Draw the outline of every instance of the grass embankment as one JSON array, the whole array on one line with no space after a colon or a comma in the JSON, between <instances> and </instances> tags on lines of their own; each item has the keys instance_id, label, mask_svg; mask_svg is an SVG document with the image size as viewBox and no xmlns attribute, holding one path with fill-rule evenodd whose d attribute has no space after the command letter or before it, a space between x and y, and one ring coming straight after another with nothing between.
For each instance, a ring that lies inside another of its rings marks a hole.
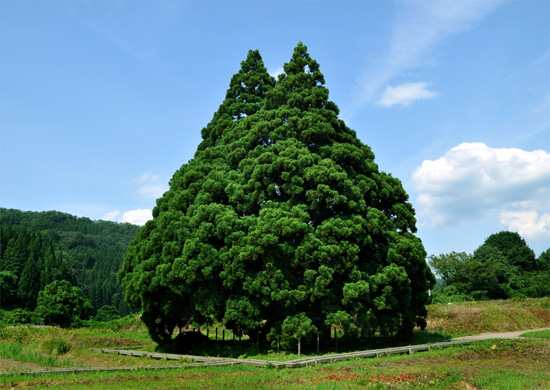
<instances>
[{"instance_id":1,"label":"grass embankment","mask_svg":"<svg viewBox=\"0 0 550 390\"><path fill-rule=\"evenodd\" d=\"M550 327L550 298L543 298L539 299L520 299L489 301L481 301L445 304L428 305L428 325L426 329L429 332L440 332L455 336L473 335L482 333L515 331L545 327Z\"/></svg>"},{"instance_id":2,"label":"grass embankment","mask_svg":"<svg viewBox=\"0 0 550 390\"><path fill-rule=\"evenodd\" d=\"M150 371L139 369L129 372L104 372L75 374L19 375L0 376L0 388L17 389L21 388L100 389L251 389L466 389L550 389L550 374L548 368L550 357L549 331L528 333L536 338L524 340L497 340L477 341L471 345L407 355L370 359L361 359L296 369L277 369L257 368L243 365L235 366ZM156 347L138 321L113 323L102 328L65 330L54 328L3 328L0 341L0 355L10 359L0 359L0 371L12 371L15 367L1 363L19 363L21 370L43 367L70 366L74 367L127 366L144 366L181 363L177 362L103 354L91 351L91 348L133 346L144 346L149 351ZM550 326L550 299L463 303L450 305L434 305L429 308L429 324L427 332L417 332L418 342L424 342L442 337L488 332L522 330ZM256 352L247 355L274 361L273 352L263 354ZM294 354L280 355L279 359L296 358ZM19 351L14 345L20 345Z\"/></svg>"},{"instance_id":3,"label":"grass embankment","mask_svg":"<svg viewBox=\"0 0 550 390\"><path fill-rule=\"evenodd\" d=\"M63 329L56 327L36 327L28 326L0 328L0 359L0 372L22 369L61 367L103 367L120 365L125 360L115 355L100 355L91 348L136 347L144 347L152 351L157 346L150 338L144 327L140 324L138 319L129 318L107 324L100 324L95 328ZM135 366L147 365L147 362L134 359L131 364ZM13 361L29 363L19 367ZM5 359L12 360L9 364Z\"/></svg>"}]
</instances>

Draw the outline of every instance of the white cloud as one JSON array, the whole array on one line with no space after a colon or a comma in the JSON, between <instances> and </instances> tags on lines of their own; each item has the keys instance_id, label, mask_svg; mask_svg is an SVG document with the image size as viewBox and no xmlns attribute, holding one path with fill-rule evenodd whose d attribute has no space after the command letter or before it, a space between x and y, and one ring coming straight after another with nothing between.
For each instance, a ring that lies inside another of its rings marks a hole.
<instances>
[{"instance_id":1,"label":"white cloud","mask_svg":"<svg viewBox=\"0 0 550 390\"><path fill-rule=\"evenodd\" d=\"M140 208L136 210L132 210L124 212L119 221L125 223L129 223L138 225L143 226L147 221L152 219L152 211L149 209L142 209Z\"/></svg>"},{"instance_id":2,"label":"white cloud","mask_svg":"<svg viewBox=\"0 0 550 390\"><path fill-rule=\"evenodd\" d=\"M405 72L434 61L431 57L432 49L453 35L466 31L500 6L504 2L499 0L489 1L463 1L425 0L423 1L401 1L395 3L396 11L396 19L388 46L388 51L363 74L360 81L361 99L357 102L368 103L375 101L380 92L391 80Z\"/></svg>"},{"instance_id":3,"label":"white cloud","mask_svg":"<svg viewBox=\"0 0 550 390\"><path fill-rule=\"evenodd\" d=\"M269 72L269 74L273 77L277 79L280 74L285 73L283 67L280 67L274 70Z\"/></svg>"},{"instance_id":4,"label":"white cloud","mask_svg":"<svg viewBox=\"0 0 550 390\"><path fill-rule=\"evenodd\" d=\"M523 237L529 239L535 239L541 237L548 236L550 239L550 213L545 213L540 216L536 210L531 210L527 211L503 211L500 216L500 222L511 231L516 231Z\"/></svg>"},{"instance_id":5,"label":"white cloud","mask_svg":"<svg viewBox=\"0 0 550 390\"><path fill-rule=\"evenodd\" d=\"M434 98L438 96L438 92L427 90L428 84L427 82L418 82L414 83L410 83L399 85L395 87L388 85L383 93L381 98L377 101L377 104L384 107L390 107L397 104L404 106L408 106L413 102L417 100Z\"/></svg>"},{"instance_id":6,"label":"white cloud","mask_svg":"<svg viewBox=\"0 0 550 390\"><path fill-rule=\"evenodd\" d=\"M534 235L545 234L548 230L548 212L550 212L550 153L542 150L526 151L515 148L492 148L482 143L464 143L448 151L441 157L435 160L426 160L413 172L412 180L419 193L417 201L420 207L418 215L422 219L428 220L432 227L451 225L461 221L477 220L492 212L499 213L502 223L510 229Z\"/></svg>"},{"instance_id":7,"label":"white cloud","mask_svg":"<svg viewBox=\"0 0 550 390\"><path fill-rule=\"evenodd\" d=\"M127 211L121 214L120 210L115 210L103 215L102 220L125 223L129 223L142 226L149 220L152 219L152 211L149 209L145 209L137 208L139 209Z\"/></svg>"},{"instance_id":8,"label":"white cloud","mask_svg":"<svg viewBox=\"0 0 550 390\"><path fill-rule=\"evenodd\" d=\"M156 184L152 185L146 185L142 186L138 191L138 194L144 199L156 199L163 195L163 194L168 188L165 186L159 184Z\"/></svg>"},{"instance_id":9,"label":"white cloud","mask_svg":"<svg viewBox=\"0 0 550 390\"><path fill-rule=\"evenodd\" d=\"M168 190L168 186L158 183L159 175L148 172L141 175L134 180L134 181L143 185L138 189L137 193L143 199L156 199L163 195L163 193Z\"/></svg>"},{"instance_id":10,"label":"white cloud","mask_svg":"<svg viewBox=\"0 0 550 390\"><path fill-rule=\"evenodd\" d=\"M139 183L150 182L157 182L159 177L158 174L154 174L151 172L147 172L134 179L134 181Z\"/></svg>"},{"instance_id":11,"label":"white cloud","mask_svg":"<svg viewBox=\"0 0 550 390\"><path fill-rule=\"evenodd\" d=\"M114 210L102 216L101 220L114 221L119 216L121 212L118 210Z\"/></svg>"}]
</instances>

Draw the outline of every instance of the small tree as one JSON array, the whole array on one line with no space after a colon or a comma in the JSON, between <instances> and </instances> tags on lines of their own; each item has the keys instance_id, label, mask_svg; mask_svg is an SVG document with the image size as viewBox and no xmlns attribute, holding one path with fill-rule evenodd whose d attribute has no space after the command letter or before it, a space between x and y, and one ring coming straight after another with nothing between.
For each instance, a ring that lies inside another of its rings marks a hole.
<instances>
[{"instance_id":1,"label":"small tree","mask_svg":"<svg viewBox=\"0 0 550 390\"><path fill-rule=\"evenodd\" d=\"M435 271L444 281L445 285L449 285L452 278L464 265L470 256L464 252L460 252L458 253L453 251L453 252L446 254L441 254L437 256L433 255L429 256L429 264Z\"/></svg>"},{"instance_id":2,"label":"small tree","mask_svg":"<svg viewBox=\"0 0 550 390\"><path fill-rule=\"evenodd\" d=\"M299 314L292 316L287 317L282 324L282 334L283 342L288 344L292 339L297 340L298 346L298 356L301 356L301 339L317 331L317 327L313 325L311 319L303 313L299 313Z\"/></svg>"},{"instance_id":3,"label":"small tree","mask_svg":"<svg viewBox=\"0 0 550 390\"><path fill-rule=\"evenodd\" d=\"M36 312L44 324L49 325L58 325L65 328L69 327L80 320L86 318L92 308L89 300L83 297L81 289L71 285L68 281L63 280L59 281L55 281L46 286L38 295Z\"/></svg>"}]
</instances>

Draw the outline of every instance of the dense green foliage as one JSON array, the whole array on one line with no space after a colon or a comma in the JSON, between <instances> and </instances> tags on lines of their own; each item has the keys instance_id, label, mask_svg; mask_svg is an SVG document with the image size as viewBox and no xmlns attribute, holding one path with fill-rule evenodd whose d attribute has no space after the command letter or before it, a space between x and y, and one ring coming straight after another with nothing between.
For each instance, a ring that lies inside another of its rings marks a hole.
<instances>
[{"instance_id":1,"label":"dense green foliage","mask_svg":"<svg viewBox=\"0 0 550 390\"><path fill-rule=\"evenodd\" d=\"M268 334L296 340L315 330L335 325L345 326L348 335L367 338L377 332L390 336L411 337L414 325L424 326L428 293L435 280L425 260L426 252L416 235L414 211L399 180L379 170L372 152L338 116L338 107L328 99L328 91L318 65L301 42L276 82L268 73L258 52L250 51L239 72L233 76L225 99L211 121L202 131L203 140L194 157L174 174L168 191L158 200L151 219L140 231L129 247L119 277L129 304L143 309L143 319L155 341L164 344L171 342L174 328L219 322L239 334ZM294 320L300 318L309 325L297 328Z\"/></svg>"},{"instance_id":2,"label":"dense green foliage","mask_svg":"<svg viewBox=\"0 0 550 390\"><path fill-rule=\"evenodd\" d=\"M36 313L41 322L47 325L58 325L66 328L79 322L79 320L87 318L92 308L90 302L82 296L81 288L73 286L66 280L60 281L55 281L47 285L38 295Z\"/></svg>"},{"instance_id":3,"label":"dense green foliage","mask_svg":"<svg viewBox=\"0 0 550 390\"><path fill-rule=\"evenodd\" d=\"M537 259L534 253L527 245L525 241L518 233L503 231L488 237L484 243L470 255L463 252L459 253L442 254L438 256L430 256L429 261L430 265L443 280L444 284L442 291L436 292L436 300L452 300L457 301L477 299L504 299L516 297L545 297L550 295L550 249L545 251Z\"/></svg>"},{"instance_id":4,"label":"dense green foliage","mask_svg":"<svg viewBox=\"0 0 550 390\"><path fill-rule=\"evenodd\" d=\"M104 305L112 305L123 315L128 313L129 309L122 297L122 290L116 279L116 273L120 269L123 257L129 243L135 237L138 227L134 225L92 220L54 211L44 212L25 212L18 210L0 208L0 280L2 291L2 309L22 308L34 310L39 291L43 290L47 284L57 280L66 280L82 290L84 297L88 298L92 304L94 312Z\"/></svg>"},{"instance_id":5,"label":"dense green foliage","mask_svg":"<svg viewBox=\"0 0 550 390\"><path fill-rule=\"evenodd\" d=\"M98 309L96 316L95 314L94 319L94 320L100 322L107 322L115 320L120 318L120 315L115 307L111 305L105 305Z\"/></svg>"},{"instance_id":6,"label":"dense green foliage","mask_svg":"<svg viewBox=\"0 0 550 390\"><path fill-rule=\"evenodd\" d=\"M74 284L75 276L68 264L55 255L52 239L43 239L41 233L31 233L24 227L20 230L16 230L10 224L5 228L0 224L0 238L1 242L0 249L0 286L2 291L1 300L2 308L6 309L23 308L31 311L35 309L39 292L44 289L46 285L57 280L66 280Z\"/></svg>"}]
</instances>

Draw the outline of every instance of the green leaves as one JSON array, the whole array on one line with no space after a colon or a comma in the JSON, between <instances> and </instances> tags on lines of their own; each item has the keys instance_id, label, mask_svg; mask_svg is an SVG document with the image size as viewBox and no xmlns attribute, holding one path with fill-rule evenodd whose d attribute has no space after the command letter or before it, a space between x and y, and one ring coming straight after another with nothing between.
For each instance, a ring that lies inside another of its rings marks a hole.
<instances>
[{"instance_id":1,"label":"green leaves","mask_svg":"<svg viewBox=\"0 0 550 390\"><path fill-rule=\"evenodd\" d=\"M306 313L299 313L299 314L285 318L283 322L281 327L283 336L297 340L306 336L309 334L317 331L317 328L312 323L311 319L304 314Z\"/></svg>"},{"instance_id":2,"label":"green leaves","mask_svg":"<svg viewBox=\"0 0 550 390\"><path fill-rule=\"evenodd\" d=\"M46 286L43 291L39 291L37 303L36 313L45 325L58 325L62 327L68 327L82 319L86 319L92 307L89 301L82 296L82 292L80 288L73 286L67 281L64 280L60 281L56 281Z\"/></svg>"},{"instance_id":3,"label":"green leaves","mask_svg":"<svg viewBox=\"0 0 550 390\"><path fill-rule=\"evenodd\" d=\"M548 262L544 259L548 252L543 252L537 260L534 253L527 245L524 240L518 233L503 231L488 237L483 244L474 251L473 255L455 252L430 257L430 264L443 279L445 286L442 292L437 296L438 300L453 299L504 299L518 297L546 297L550 291L548 276Z\"/></svg>"},{"instance_id":4,"label":"green leaves","mask_svg":"<svg viewBox=\"0 0 550 390\"><path fill-rule=\"evenodd\" d=\"M407 329L403 334L410 335L414 322L425 317L426 290L434 283L421 242L411 233L415 231L414 211L399 180L379 171L372 152L338 117L338 107L328 100L329 93L318 63L310 57L304 44L299 43L276 83L268 74L257 51L251 51L232 80L225 100L202 133L203 139L194 158L176 172L170 183L170 190L159 199L151 221L145 226L129 249L120 278L129 302L142 304L150 332L161 342L170 342L170 327L180 324L219 321L240 333L253 333L265 328L275 337L298 340L326 323L327 319L346 318L338 322L353 336L372 334L381 326ZM374 315L387 316L377 321Z\"/></svg>"}]
</instances>

